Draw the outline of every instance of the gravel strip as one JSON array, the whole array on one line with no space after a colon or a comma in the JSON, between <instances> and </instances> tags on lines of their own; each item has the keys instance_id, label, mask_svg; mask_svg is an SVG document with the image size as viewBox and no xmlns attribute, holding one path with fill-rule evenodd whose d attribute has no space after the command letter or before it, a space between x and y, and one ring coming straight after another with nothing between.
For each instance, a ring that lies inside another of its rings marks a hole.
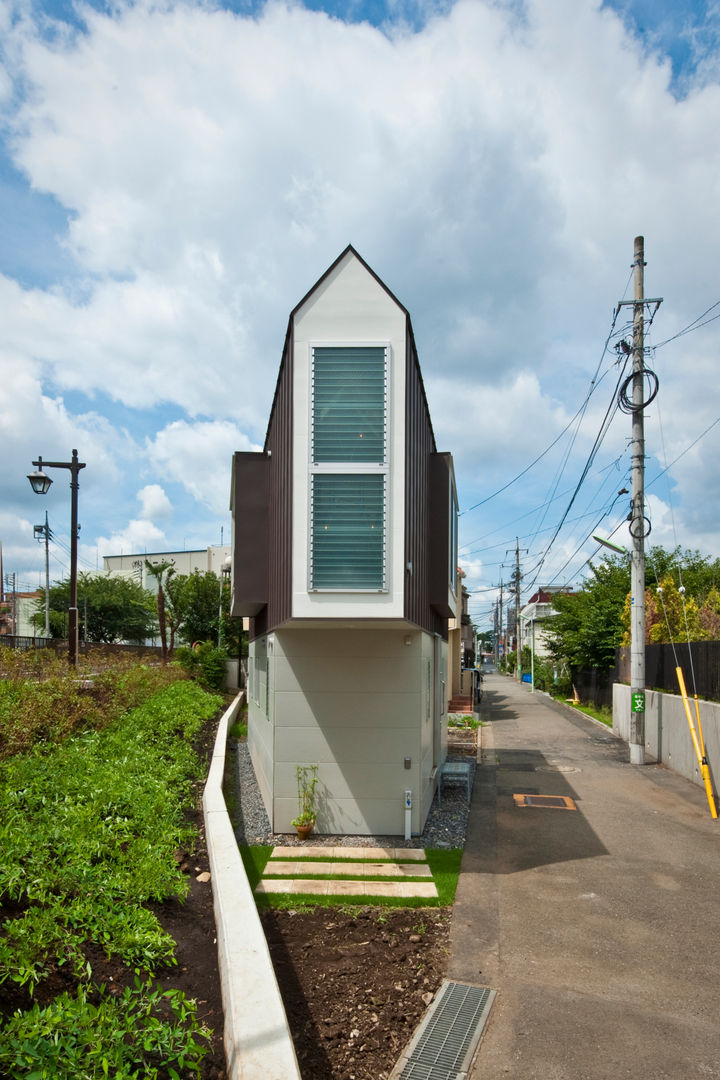
<instances>
[{"instance_id":1,"label":"gravel strip","mask_svg":"<svg viewBox=\"0 0 720 1080\"><path fill-rule=\"evenodd\" d=\"M312 845L357 847L464 848L469 806L462 786L454 786L444 792L443 805L439 808L436 794L423 833L406 841L403 836L373 836L321 835L313 833ZM238 844L246 845L302 846L296 834L273 834L256 780L254 770L246 741L230 739L228 749L235 759L235 813L233 823ZM448 760L473 761L466 756L449 755Z\"/></svg>"}]
</instances>

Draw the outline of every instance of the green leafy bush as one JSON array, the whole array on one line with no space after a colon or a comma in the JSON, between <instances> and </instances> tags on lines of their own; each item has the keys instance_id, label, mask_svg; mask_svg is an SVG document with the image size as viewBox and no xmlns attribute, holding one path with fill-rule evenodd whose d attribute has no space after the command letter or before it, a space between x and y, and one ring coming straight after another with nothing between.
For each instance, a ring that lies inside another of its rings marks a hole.
<instances>
[{"instance_id":1,"label":"green leafy bush","mask_svg":"<svg viewBox=\"0 0 720 1080\"><path fill-rule=\"evenodd\" d=\"M110 1076L115 1080L153 1080L164 1075L176 1080L189 1074L199 1076L199 1066L206 1051L210 1030L198 1023L195 1003L176 990L162 992L149 978L143 982L136 974L134 987L127 987L117 996L106 993L103 986L93 1000L84 986L78 987L76 994L63 993L45 1008L36 1006L24 1013L17 1012L4 1027L0 1044L0 1070L3 1076L36 1080L101 1080Z\"/></svg>"},{"instance_id":2,"label":"green leafy bush","mask_svg":"<svg viewBox=\"0 0 720 1080\"><path fill-rule=\"evenodd\" d=\"M0 944L0 981L10 978L33 989L52 963L69 964L77 977L85 977L83 943L91 939L130 965L151 969L172 959L173 943L143 902L186 895L187 881L174 860L175 849L191 844L192 836L183 811L194 802L194 786L204 768L191 743L205 722L217 712L222 700L185 681L174 683L108 727L69 738L50 754L41 746L27 754L14 756L0 765L0 902L10 900L18 912L6 920Z\"/></svg>"},{"instance_id":3,"label":"green leafy bush","mask_svg":"<svg viewBox=\"0 0 720 1080\"><path fill-rule=\"evenodd\" d=\"M39 743L55 744L74 732L101 728L115 721L128 710L140 704L157 691L187 677L183 669L136 662L136 658L103 655L102 650L94 650L88 658L80 658L76 670L69 671L67 662L48 649L21 651L0 648L0 759L34 748Z\"/></svg>"},{"instance_id":4,"label":"green leafy bush","mask_svg":"<svg viewBox=\"0 0 720 1080\"><path fill-rule=\"evenodd\" d=\"M175 660L184 668L206 689L219 691L223 688L226 671L225 665L228 658L226 650L215 646L207 640L192 646L180 646L175 649L174 656Z\"/></svg>"}]
</instances>

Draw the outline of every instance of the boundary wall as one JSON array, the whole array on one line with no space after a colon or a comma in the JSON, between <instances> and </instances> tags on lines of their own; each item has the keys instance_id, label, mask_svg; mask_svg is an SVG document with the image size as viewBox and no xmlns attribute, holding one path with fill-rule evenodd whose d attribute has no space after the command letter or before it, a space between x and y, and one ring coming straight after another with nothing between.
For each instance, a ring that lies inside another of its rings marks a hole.
<instances>
[{"instance_id":1,"label":"boundary wall","mask_svg":"<svg viewBox=\"0 0 720 1080\"><path fill-rule=\"evenodd\" d=\"M224 1016L224 1040L228 1080L301 1080L293 1044L266 940L226 806L222 790L228 731L244 698L240 692L219 721L212 759L202 801L211 876Z\"/></svg>"},{"instance_id":2,"label":"boundary wall","mask_svg":"<svg viewBox=\"0 0 720 1080\"><path fill-rule=\"evenodd\" d=\"M645 733L645 749L647 754L704 789L704 783L697 761L682 697L657 691L646 690ZM708 763L715 792L720 784L720 704L700 700L699 709ZM629 685L614 683L613 688L613 731L628 743L630 735L630 689ZM696 727L695 701L690 699L691 714Z\"/></svg>"}]
</instances>

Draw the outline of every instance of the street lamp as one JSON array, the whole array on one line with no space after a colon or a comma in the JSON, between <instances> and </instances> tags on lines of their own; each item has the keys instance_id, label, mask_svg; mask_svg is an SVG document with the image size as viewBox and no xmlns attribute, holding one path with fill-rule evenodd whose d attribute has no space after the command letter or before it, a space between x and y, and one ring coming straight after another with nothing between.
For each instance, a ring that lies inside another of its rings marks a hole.
<instances>
[{"instance_id":1,"label":"street lamp","mask_svg":"<svg viewBox=\"0 0 720 1080\"><path fill-rule=\"evenodd\" d=\"M75 666L77 662L78 642L77 574L77 539L78 529L77 516L79 483L78 478L80 469L86 467L84 463L79 462L77 449L73 449L71 462L45 462L46 468L60 468L69 469L71 473L71 538L70 561L70 602L68 614L68 659L70 664ZM32 461L37 470L27 475L34 493L43 495L47 493L53 481L43 470L43 460L40 456L37 461Z\"/></svg>"}]
</instances>

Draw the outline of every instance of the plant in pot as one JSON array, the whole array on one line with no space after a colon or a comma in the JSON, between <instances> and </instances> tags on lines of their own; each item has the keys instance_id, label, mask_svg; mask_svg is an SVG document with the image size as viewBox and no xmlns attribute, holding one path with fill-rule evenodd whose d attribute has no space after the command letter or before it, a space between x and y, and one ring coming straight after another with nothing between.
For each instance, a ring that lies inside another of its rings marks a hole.
<instances>
[{"instance_id":1,"label":"plant in pot","mask_svg":"<svg viewBox=\"0 0 720 1080\"><path fill-rule=\"evenodd\" d=\"M316 820L315 801L315 789L318 782L317 772L318 768L317 764L311 765L300 765L296 767L298 794L299 813L290 823L295 827L300 840L306 840L312 831Z\"/></svg>"}]
</instances>

